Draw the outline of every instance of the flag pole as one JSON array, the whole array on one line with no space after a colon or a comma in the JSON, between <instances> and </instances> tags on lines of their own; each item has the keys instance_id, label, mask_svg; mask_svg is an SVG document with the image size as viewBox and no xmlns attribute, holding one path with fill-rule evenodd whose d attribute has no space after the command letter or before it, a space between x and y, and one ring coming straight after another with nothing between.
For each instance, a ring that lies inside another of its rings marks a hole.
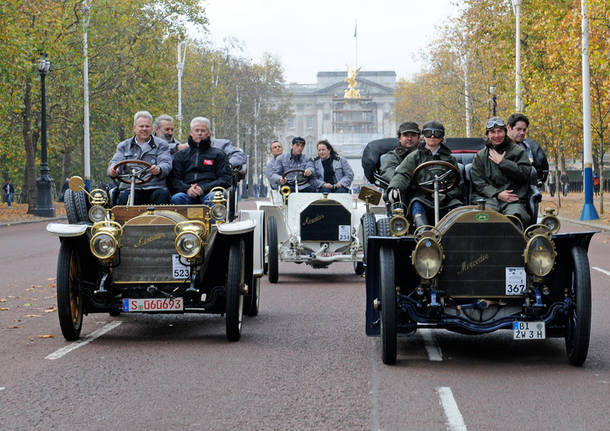
<instances>
[{"instance_id":1,"label":"flag pole","mask_svg":"<svg viewBox=\"0 0 610 431\"><path fill-rule=\"evenodd\" d=\"M357 20L355 20L355 28L354 32L355 46L355 67L357 70L358 64L358 48L357 29Z\"/></svg>"}]
</instances>

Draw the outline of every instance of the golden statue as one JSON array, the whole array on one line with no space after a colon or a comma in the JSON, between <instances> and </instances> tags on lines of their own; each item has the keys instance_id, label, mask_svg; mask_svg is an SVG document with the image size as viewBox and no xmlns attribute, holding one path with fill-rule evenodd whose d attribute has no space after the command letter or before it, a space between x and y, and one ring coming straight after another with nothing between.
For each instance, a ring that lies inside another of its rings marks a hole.
<instances>
[{"instance_id":1,"label":"golden statue","mask_svg":"<svg viewBox=\"0 0 610 431\"><path fill-rule=\"evenodd\" d=\"M361 67L354 69L350 70L349 65L347 67L347 76L344 81L348 83L348 88L344 92L344 99L357 99L361 98L359 90L356 89L357 81L356 79Z\"/></svg>"}]
</instances>

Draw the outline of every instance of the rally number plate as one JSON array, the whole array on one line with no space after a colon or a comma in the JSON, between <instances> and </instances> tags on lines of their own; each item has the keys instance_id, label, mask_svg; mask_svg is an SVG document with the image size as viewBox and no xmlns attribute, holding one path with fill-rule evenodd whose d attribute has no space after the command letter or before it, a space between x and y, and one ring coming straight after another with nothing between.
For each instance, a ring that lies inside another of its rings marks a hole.
<instances>
[{"instance_id":1,"label":"rally number plate","mask_svg":"<svg viewBox=\"0 0 610 431\"><path fill-rule=\"evenodd\" d=\"M125 298L123 301L123 312L155 312L178 311L182 311L184 307L183 298L141 298L131 299Z\"/></svg>"},{"instance_id":2,"label":"rally number plate","mask_svg":"<svg viewBox=\"0 0 610 431\"><path fill-rule=\"evenodd\" d=\"M518 321L513 321L513 339L518 340L536 340L545 339L545 322L541 321L528 322Z\"/></svg>"}]
</instances>

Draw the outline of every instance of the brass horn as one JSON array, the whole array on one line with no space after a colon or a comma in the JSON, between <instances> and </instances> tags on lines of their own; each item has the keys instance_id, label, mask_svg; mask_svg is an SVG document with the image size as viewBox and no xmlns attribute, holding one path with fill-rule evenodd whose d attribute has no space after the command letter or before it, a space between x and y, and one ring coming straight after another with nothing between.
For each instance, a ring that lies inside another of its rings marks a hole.
<instances>
[{"instance_id":1,"label":"brass horn","mask_svg":"<svg viewBox=\"0 0 610 431\"><path fill-rule=\"evenodd\" d=\"M281 186L280 193L285 197L287 197L291 192L290 187L286 185L282 187Z\"/></svg>"}]
</instances>

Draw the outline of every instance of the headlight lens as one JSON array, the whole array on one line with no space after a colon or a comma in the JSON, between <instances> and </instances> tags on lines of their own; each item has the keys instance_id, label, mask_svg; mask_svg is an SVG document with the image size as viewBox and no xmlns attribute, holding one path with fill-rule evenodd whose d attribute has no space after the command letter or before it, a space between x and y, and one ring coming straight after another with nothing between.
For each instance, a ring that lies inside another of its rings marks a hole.
<instances>
[{"instance_id":1,"label":"headlight lens","mask_svg":"<svg viewBox=\"0 0 610 431\"><path fill-rule=\"evenodd\" d=\"M392 235L397 236L403 236L407 233L409 226L407 219L401 215L394 215L390 220L389 225Z\"/></svg>"},{"instance_id":2,"label":"headlight lens","mask_svg":"<svg viewBox=\"0 0 610 431\"><path fill-rule=\"evenodd\" d=\"M214 204L210 210L210 214L213 219L217 221L224 220L225 220L227 211L225 206L221 204Z\"/></svg>"},{"instance_id":3,"label":"headlight lens","mask_svg":"<svg viewBox=\"0 0 610 431\"><path fill-rule=\"evenodd\" d=\"M89 217L90 220L95 223L95 222L99 222L104 220L106 216L106 211L104 207L97 205L93 205L90 209L88 213Z\"/></svg>"},{"instance_id":4,"label":"headlight lens","mask_svg":"<svg viewBox=\"0 0 610 431\"><path fill-rule=\"evenodd\" d=\"M424 279L432 279L439 273L442 265L442 248L438 242L431 238L422 238L417 244L412 254L412 263L419 276Z\"/></svg>"},{"instance_id":5,"label":"headlight lens","mask_svg":"<svg viewBox=\"0 0 610 431\"><path fill-rule=\"evenodd\" d=\"M545 225L553 234L558 232L560 228L560 222L558 218L553 215L549 215L542 218L541 223Z\"/></svg>"},{"instance_id":6,"label":"headlight lens","mask_svg":"<svg viewBox=\"0 0 610 431\"><path fill-rule=\"evenodd\" d=\"M192 258L196 256L200 252L202 245L202 241L200 237L194 233L187 231L183 231L177 236L175 244L177 252L184 258Z\"/></svg>"},{"instance_id":7,"label":"headlight lens","mask_svg":"<svg viewBox=\"0 0 610 431\"><path fill-rule=\"evenodd\" d=\"M539 234L533 236L527 243L525 251L525 262L528 270L535 275L541 277L545 276L551 272L555 261L556 255L553 243L546 235Z\"/></svg>"},{"instance_id":8,"label":"headlight lens","mask_svg":"<svg viewBox=\"0 0 610 431\"><path fill-rule=\"evenodd\" d=\"M99 232L92 237L90 244L90 248L93 254L99 259L106 260L112 258L116 252L118 247L118 243L115 237L108 233L104 232Z\"/></svg>"}]
</instances>

